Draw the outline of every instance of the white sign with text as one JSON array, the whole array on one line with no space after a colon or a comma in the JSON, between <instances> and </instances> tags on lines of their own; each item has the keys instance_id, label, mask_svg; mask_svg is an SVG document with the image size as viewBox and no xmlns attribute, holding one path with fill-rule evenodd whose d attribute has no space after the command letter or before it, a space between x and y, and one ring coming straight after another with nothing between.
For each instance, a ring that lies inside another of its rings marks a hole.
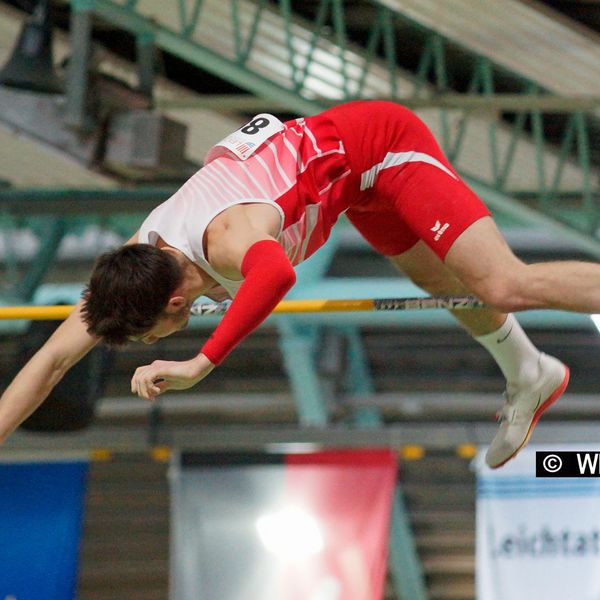
<instances>
[{"instance_id":1,"label":"white sign with text","mask_svg":"<svg viewBox=\"0 0 600 600\"><path fill-rule=\"evenodd\" d=\"M587 451L591 457L600 452L600 446L557 444L551 447L547 445L530 446L502 468L495 470L488 469L484 461L485 449L480 451L474 462L477 472L476 530L476 600L600 600L600 477L536 477L536 451Z\"/></svg>"}]
</instances>

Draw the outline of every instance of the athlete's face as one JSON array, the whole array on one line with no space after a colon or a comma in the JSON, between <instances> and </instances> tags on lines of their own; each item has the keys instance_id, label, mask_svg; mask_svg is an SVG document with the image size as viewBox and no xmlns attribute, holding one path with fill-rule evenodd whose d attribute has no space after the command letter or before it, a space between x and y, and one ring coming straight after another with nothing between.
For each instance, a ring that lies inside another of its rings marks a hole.
<instances>
[{"instance_id":1,"label":"athlete's face","mask_svg":"<svg viewBox=\"0 0 600 600\"><path fill-rule=\"evenodd\" d=\"M172 334L183 329L187 326L189 319L189 313L181 317L176 317L170 316L162 317L152 329L144 335L139 338L139 340L146 344L152 344L162 338L167 337Z\"/></svg>"},{"instance_id":2,"label":"athlete's face","mask_svg":"<svg viewBox=\"0 0 600 600\"><path fill-rule=\"evenodd\" d=\"M170 299L164 312L153 327L145 333L137 336L132 336L128 339L135 342L140 341L146 344L152 344L159 340L185 328L189 321L190 316L191 302L182 296L175 296ZM205 285L199 290L198 295L204 295L216 301L221 301L227 299L231 299L229 293L212 279L206 276L207 281Z\"/></svg>"},{"instance_id":3,"label":"athlete's face","mask_svg":"<svg viewBox=\"0 0 600 600\"><path fill-rule=\"evenodd\" d=\"M188 324L190 315L189 306L186 305L177 312L165 314L159 318L156 324L147 333L137 336L131 336L130 341L140 341L146 344L151 344L176 332L185 328Z\"/></svg>"}]
</instances>

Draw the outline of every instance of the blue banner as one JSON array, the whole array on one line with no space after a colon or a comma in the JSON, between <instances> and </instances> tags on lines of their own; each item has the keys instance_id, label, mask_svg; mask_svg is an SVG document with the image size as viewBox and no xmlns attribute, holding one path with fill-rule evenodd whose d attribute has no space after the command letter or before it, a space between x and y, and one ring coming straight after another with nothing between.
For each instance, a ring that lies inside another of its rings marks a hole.
<instances>
[{"instance_id":1,"label":"blue banner","mask_svg":"<svg viewBox=\"0 0 600 600\"><path fill-rule=\"evenodd\" d=\"M74 600L76 594L78 559L88 467L87 461L71 462L29 463L0 463L0 600Z\"/></svg>"}]
</instances>

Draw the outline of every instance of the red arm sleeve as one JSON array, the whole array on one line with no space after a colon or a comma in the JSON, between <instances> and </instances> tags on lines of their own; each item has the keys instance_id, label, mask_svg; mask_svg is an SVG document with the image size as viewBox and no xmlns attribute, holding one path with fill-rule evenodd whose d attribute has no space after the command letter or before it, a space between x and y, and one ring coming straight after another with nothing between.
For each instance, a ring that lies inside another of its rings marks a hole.
<instances>
[{"instance_id":1,"label":"red arm sleeve","mask_svg":"<svg viewBox=\"0 0 600 600\"><path fill-rule=\"evenodd\" d=\"M249 248L242 261L241 270L244 280L227 312L201 351L213 364L220 364L233 349L240 342L266 319L296 281L296 276L292 265L280 244L273 240L260 240Z\"/></svg>"}]
</instances>

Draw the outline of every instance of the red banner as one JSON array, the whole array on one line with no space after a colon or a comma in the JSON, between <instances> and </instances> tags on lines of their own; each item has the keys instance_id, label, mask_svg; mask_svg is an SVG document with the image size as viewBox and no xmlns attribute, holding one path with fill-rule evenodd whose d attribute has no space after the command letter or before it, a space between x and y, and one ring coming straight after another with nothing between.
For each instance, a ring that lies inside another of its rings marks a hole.
<instances>
[{"instance_id":1,"label":"red banner","mask_svg":"<svg viewBox=\"0 0 600 600\"><path fill-rule=\"evenodd\" d=\"M386 573L390 517L397 472L397 457L389 450L340 450L316 453L287 455L282 509L264 517L258 528L262 538L281 562L278 597L282 600L382 600Z\"/></svg>"}]
</instances>

